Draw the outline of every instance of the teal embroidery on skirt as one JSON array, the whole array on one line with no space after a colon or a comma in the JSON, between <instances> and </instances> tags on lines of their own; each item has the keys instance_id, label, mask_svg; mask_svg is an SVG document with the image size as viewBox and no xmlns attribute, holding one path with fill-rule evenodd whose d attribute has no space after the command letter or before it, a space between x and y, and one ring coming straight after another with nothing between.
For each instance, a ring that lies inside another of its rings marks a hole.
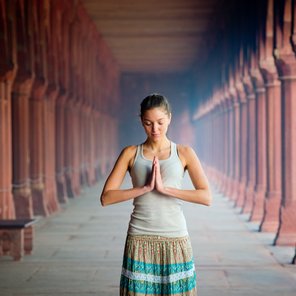
<instances>
[{"instance_id":1,"label":"teal embroidery on skirt","mask_svg":"<svg viewBox=\"0 0 296 296\"><path fill-rule=\"evenodd\" d=\"M132 259L125 256L123 260L123 268L130 271L149 274L166 276L171 274L190 270L194 268L194 264L193 260L188 262L171 264L155 264L137 261Z\"/></svg>"},{"instance_id":2,"label":"teal embroidery on skirt","mask_svg":"<svg viewBox=\"0 0 296 296\"><path fill-rule=\"evenodd\" d=\"M136 261L129 258L124 257L123 266L120 284L121 288L137 293L150 294L160 294L165 295L182 293L190 291L196 287L196 275L193 260L184 263L168 264L154 264Z\"/></svg>"}]
</instances>

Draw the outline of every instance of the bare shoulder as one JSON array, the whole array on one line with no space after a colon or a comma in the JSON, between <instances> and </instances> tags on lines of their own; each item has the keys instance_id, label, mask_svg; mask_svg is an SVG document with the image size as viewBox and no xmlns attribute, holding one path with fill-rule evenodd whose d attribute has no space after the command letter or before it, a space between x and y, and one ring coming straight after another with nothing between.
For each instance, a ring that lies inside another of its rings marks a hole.
<instances>
[{"instance_id":1,"label":"bare shoulder","mask_svg":"<svg viewBox=\"0 0 296 296\"><path fill-rule=\"evenodd\" d=\"M122 154L127 156L130 155L134 154L136 152L137 146L135 145L132 145L124 147L121 153Z\"/></svg>"},{"instance_id":2,"label":"bare shoulder","mask_svg":"<svg viewBox=\"0 0 296 296\"><path fill-rule=\"evenodd\" d=\"M181 155L186 158L189 157L196 156L196 154L194 150L191 146L187 145L178 144L177 147L179 155Z\"/></svg>"},{"instance_id":3,"label":"bare shoulder","mask_svg":"<svg viewBox=\"0 0 296 296\"><path fill-rule=\"evenodd\" d=\"M127 161L129 169L132 165L136 154L137 146L135 145L129 145L131 146L127 146L122 150L121 154L121 158L122 157Z\"/></svg>"},{"instance_id":4,"label":"bare shoulder","mask_svg":"<svg viewBox=\"0 0 296 296\"><path fill-rule=\"evenodd\" d=\"M196 160L197 158L197 156L194 150L191 146L188 145L178 144L177 147L179 157L185 169L186 168L187 168L191 161L194 159Z\"/></svg>"}]
</instances>

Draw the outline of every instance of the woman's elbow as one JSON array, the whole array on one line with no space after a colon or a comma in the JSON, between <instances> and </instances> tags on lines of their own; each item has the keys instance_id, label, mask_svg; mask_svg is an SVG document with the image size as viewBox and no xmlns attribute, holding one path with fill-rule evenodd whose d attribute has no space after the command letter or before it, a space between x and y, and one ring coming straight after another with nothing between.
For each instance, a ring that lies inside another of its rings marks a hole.
<instances>
[{"instance_id":1,"label":"woman's elbow","mask_svg":"<svg viewBox=\"0 0 296 296\"><path fill-rule=\"evenodd\" d=\"M205 202L204 200L204 205L209 206L211 206L212 202L212 194L210 190L207 190L206 195Z\"/></svg>"},{"instance_id":2,"label":"woman's elbow","mask_svg":"<svg viewBox=\"0 0 296 296\"><path fill-rule=\"evenodd\" d=\"M104 207L107 205L105 196L103 193L100 198L101 205Z\"/></svg>"}]
</instances>

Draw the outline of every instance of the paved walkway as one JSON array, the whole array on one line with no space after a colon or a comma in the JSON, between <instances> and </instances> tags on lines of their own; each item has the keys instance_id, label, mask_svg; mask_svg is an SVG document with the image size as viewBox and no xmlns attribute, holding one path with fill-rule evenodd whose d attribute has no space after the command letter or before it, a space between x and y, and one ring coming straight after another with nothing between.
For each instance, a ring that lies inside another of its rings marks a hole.
<instances>
[{"instance_id":1,"label":"paved walkway","mask_svg":"<svg viewBox=\"0 0 296 296\"><path fill-rule=\"evenodd\" d=\"M23 296L30 295L34 296L51 295L65 296L70 295L89 296L93 295L104 296L118 296L118 285L121 268L121 262L127 226L131 209L131 203L125 203L102 208L98 198L101 188L101 184L94 188L86 189L81 197L70 201L61 212L51 217L41 220L36 227L35 249L33 255L25 257L22 262L14 262L8 257L0 257L0 296L18 295ZM185 204L184 209L191 237L196 260L199 288L197 296L296 296L296 266L288 264L292 257L292 248L271 247L272 235L257 233L258 225L247 222L247 216L238 215L226 198L215 192L213 205L209 207Z\"/></svg>"}]
</instances>

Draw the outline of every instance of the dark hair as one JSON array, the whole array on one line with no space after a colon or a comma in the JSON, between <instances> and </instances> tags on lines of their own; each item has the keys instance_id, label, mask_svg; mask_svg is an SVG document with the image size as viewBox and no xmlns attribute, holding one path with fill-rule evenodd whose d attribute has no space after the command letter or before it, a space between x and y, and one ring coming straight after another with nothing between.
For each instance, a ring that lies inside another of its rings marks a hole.
<instances>
[{"instance_id":1,"label":"dark hair","mask_svg":"<svg viewBox=\"0 0 296 296\"><path fill-rule=\"evenodd\" d=\"M143 99L142 103L141 101L140 117L143 117L144 114L147 110L155 108L163 108L168 115L171 113L171 107L166 97L162 95L153 93L155 94L153 94L149 95Z\"/></svg>"}]
</instances>

